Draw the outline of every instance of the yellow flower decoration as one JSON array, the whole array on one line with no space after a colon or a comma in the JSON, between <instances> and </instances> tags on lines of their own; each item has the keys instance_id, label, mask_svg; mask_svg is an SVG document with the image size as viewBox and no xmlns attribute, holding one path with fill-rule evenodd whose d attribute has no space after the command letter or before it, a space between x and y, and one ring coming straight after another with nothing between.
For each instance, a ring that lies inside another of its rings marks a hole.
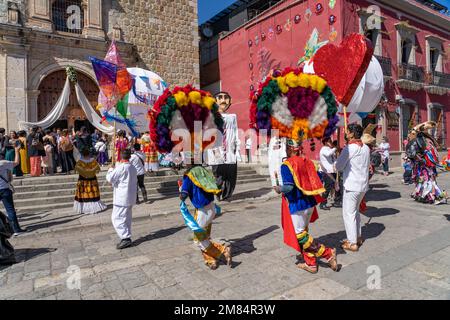
<instances>
[{"instance_id":1,"label":"yellow flower decoration","mask_svg":"<svg viewBox=\"0 0 450 320\"><path fill-rule=\"evenodd\" d=\"M322 93L325 88L327 84L326 80L323 79L323 78L316 76L317 78L317 82L315 90L319 92L320 93Z\"/></svg>"},{"instance_id":2,"label":"yellow flower decoration","mask_svg":"<svg viewBox=\"0 0 450 320\"><path fill-rule=\"evenodd\" d=\"M298 87L298 76L296 75L292 72L291 72L287 74L285 78L287 80L285 81L288 86L292 88Z\"/></svg>"},{"instance_id":3,"label":"yellow flower decoration","mask_svg":"<svg viewBox=\"0 0 450 320\"><path fill-rule=\"evenodd\" d=\"M189 93L189 101L190 99L191 103L196 104L201 106L202 104L202 100L201 93L197 91L192 91L190 92Z\"/></svg>"},{"instance_id":4,"label":"yellow flower decoration","mask_svg":"<svg viewBox=\"0 0 450 320\"><path fill-rule=\"evenodd\" d=\"M301 73L298 78L298 82L299 86L306 88L308 88L310 84L309 77L307 74Z\"/></svg>"},{"instance_id":5,"label":"yellow flower decoration","mask_svg":"<svg viewBox=\"0 0 450 320\"><path fill-rule=\"evenodd\" d=\"M307 119L296 119L293 124L292 128L292 137L295 141L299 141L304 140L310 137L309 123Z\"/></svg>"},{"instance_id":6,"label":"yellow flower decoration","mask_svg":"<svg viewBox=\"0 0 450 320\"><path fill-rule=\"evenodd\" d=\"M178 106L180 107L187 106L189 104L189 100L185 93L182 91L180 91L173 95L175 99Z\"/></svg>"},{"instance_id":7,"label":"yellow flower decoration","mask_svg":"<svg viewBox=\"0 0 450 320\"><path fill-rule=\"evenodd\" d=\"M204 96L206 97L203 97L203 105L206 107L210 110L211 110L213 106L216 102L216 100L212 97L208 96Z\"/></svg>"},{"instance_id":8,"label":"yellow flower decoration","mask_svg":"<svg viewBox=\"0 0 450 320\"><path fill-rule=\"evenodd\" d=\"M278 85L282 93L285 94L289 91L289 87L286 84L286 78L284 77L278 77L277 80Z\"/></svg>"}]
</instances>

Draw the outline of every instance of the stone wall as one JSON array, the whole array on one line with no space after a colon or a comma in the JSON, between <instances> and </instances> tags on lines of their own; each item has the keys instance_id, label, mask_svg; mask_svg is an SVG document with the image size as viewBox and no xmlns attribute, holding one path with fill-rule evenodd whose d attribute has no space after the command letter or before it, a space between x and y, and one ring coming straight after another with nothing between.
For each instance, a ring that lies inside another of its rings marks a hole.
<instances>
[{"instance_id":1,"label":"stone wall","mask_svg":"<svg viewBox=\"0 0 450 320\"><path fill-rule=\"evenodd\" d=\"M1 0L0 3L0 23L7 23L8 21L8 4L11 3L16 3L18 8L20 12L21 19L23 20L25 17L25 11L26 13L25 6L25 0Z\"/></svg>"},{"instance_id":2,"label":"stone wall","mask_svg":"<svg viewBox=\"0 0 450 320\"><path fill-rule=\"evenodd\" d=\"M199 87L199 48L197 8L197 0L113 0L108 4L104 2L104 14L103 21L106 33L110 35L113 27L118 26L122 31L122 40L136 45L139 60L135 65L154 71L164 78L171 86L178 85L183 85L191 83Z\"/></svg>"}]
</instances>

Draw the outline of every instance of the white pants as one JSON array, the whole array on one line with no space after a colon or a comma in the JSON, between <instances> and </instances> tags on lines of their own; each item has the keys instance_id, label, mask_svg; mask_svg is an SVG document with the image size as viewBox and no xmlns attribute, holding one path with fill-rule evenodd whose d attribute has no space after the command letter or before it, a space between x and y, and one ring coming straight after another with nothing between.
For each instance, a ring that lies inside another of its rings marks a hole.
<instances>
[{"instance_id":1,"label":"white pants","mask_svg":"<svg viewBox=\"0 0 450 320\"><path fill-rule=\"evenodd\" d=\"M302 211L298 211L291 215L292 220L296 235L301 233L307 229L311 218L311 216L314 210L314 207Z\"/></svg>"},{"instance_id":2,"label":"white pants","mask_svg":"<svg viewBox=\"0 0 450 320\"><path fill-rule=\"evenodd\" d=\"M345 190L343 196L343 217L347 238L348 241L352 244L357 244L357 238L361 236L361 218L359 210L359 207L364 196L366 192L357 192L349 191Z\"/></svg>"},{"instance_id":3,"label":"white pants","mask_svg":"<svg viewBox=\"0 0 450 320\"><path fill-rule=\"evenodd\" d=\"M204 207L199 209L197 209L197 215L196 220L199 226L204 229L211 224L215 217L216 213L214 202L211 202L211 203ZM205 240L198 242L196 242L197 246L203 251L207 249L211 244L210 240L209 239L205 239Z\"/></svg>"},{"instance_id":4,"label":"white pants","mask_svg":"<svg viewBox=\"0 0 450 320\"><path fill-rule=\"evenodd\" d=\"M124 239L131 238L131 234L132 212L132 207L123 207L114 205L112 213L112 223L120 239Z\"/></svg>"}]
</instances>

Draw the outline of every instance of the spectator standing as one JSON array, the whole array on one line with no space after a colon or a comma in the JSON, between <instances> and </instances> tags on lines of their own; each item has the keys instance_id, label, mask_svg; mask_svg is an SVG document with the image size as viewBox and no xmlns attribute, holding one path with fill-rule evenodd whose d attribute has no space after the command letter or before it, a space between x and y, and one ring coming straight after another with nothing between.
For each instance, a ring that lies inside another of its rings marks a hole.
<instances>
[{"instance_id":1,"label":"spectator standing","mask_svg":"<svg viewBox=\"0 0 450 320\"><path fill-rule=\"evenodd\" d=\"M19 165L20 161L20 156L19 154L20 146L15 148L15 156L14 161L0 160L0 200L2 201L7 213L8 219L13 230L15 237L21 233L26 232L26 230L21 228L18 221L14 205L13 194L12 188L10 184L12 180L12 172L13 168Z\"/></svg>"},{"instance_id":2,"label":"spectator standing","mask_svg":"<svg viewBox=\"0 0 450 320\"><path fill-rule=\"evenodd\" d=\"M38 127L33 127L30 134L27 139L28 149L28 153L30 158L31 168L31 176L35 177L39 177L42 173L41 163L42 161L42 156L45 156L45 153L43 141L43 136L40 131Z\"/></svg>"},{"instance_id":3,"label":"spectator standing","mask_svg":"<svg viewBox=\"0 0 450 320\"><path fill-rule=\"evenodd\" d=\"M144 180L145 176L145 159L146 157L144 153L140 151L141 147L140 144L136 143L135 145L134 143L134 153L131 155L130 162L136 169L137 173L137 187L141 190L144 202L148 202L147 192L145 186ZM136 194L136 202L139 203L139 195L137 191Z\"/></svg>"},{"instance_id":4,"label":"spectator standing","mask_svg":"<svg viewBox=\"0 0 450 320\"><path fill-rule=\"evenodd\" d=\"M17 133L15 131L11 131L9 136L9 140L8 145L6 151L6 155L5 159L9 161L14 161L15 157L15 148L19 146L20 146L20 142L18 139ZM23 176L23 175L20 164L20 156L19 158L19 165L17 166L13 169L13 173L16 177Z\"/></svg>"},{"instance_id":5,"label":"spectator standing","mask_svg":"<svg viewBox=\"0 0 450 320\"><path fill-rule=\"evenodd\" d=\"M18 132L18 139L21 147L19 152L20 156L20 164L21 170L23 174L29 174L30 172L30 161L28 155L27 134L25 130L22 130Z\"/></svg>"},{"instance_id":6,"label":"spectator standing","mask_svg":"<svg viewBox=\"0 0 450 320\"><path fill-rule=\"evenodd\" d=\"M73 154L73 150L74 148L67 129L62 130L62 135L60 139L59 147L60 155L61 155L62 173L66 173L69 174L74 168L75 162Z\"/></svg>"},{"instance_id":7,"label":"spectator standing","mask_svg":"<svg viewBox=\"0 0 450 320\"><path fill-rule=\"evenodd\" d=\"M379 149L381 153L382 158L383 172L385 176L388 176L389 174L389 162L390 154L389 149L390 151L390 146L388 138L385 135L382 139L382 143L379 144Z\"/></svg>"}]
</instances>

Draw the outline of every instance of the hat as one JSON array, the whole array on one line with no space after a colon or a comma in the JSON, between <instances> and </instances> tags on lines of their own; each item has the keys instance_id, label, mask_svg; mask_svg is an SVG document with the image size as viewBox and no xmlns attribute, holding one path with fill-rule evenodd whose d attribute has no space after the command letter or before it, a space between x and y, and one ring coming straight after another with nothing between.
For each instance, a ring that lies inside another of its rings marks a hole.
<instances>
[{"instance_id":1,"label":"hat","mask_svg":"<svg viewBox=\"0 0 450 320\"><path fill-rule=\"evenodd\" d=\"M287 139L286 143L288 147L295 148L293 149L298 149L300 147L301 143L293 139Z\"/></svg>"},{"instance_id":2,"label":"hat","mask_svg":"<svg viewBox=\"0 0 450 320\"><path fill-rule=\"evenodd\" d=\"M362 142L367 145L371 145L375 144L376 140L376 138L371 135L367 133L364 133L361 139Z\"/></svg>"}]
</instances>

